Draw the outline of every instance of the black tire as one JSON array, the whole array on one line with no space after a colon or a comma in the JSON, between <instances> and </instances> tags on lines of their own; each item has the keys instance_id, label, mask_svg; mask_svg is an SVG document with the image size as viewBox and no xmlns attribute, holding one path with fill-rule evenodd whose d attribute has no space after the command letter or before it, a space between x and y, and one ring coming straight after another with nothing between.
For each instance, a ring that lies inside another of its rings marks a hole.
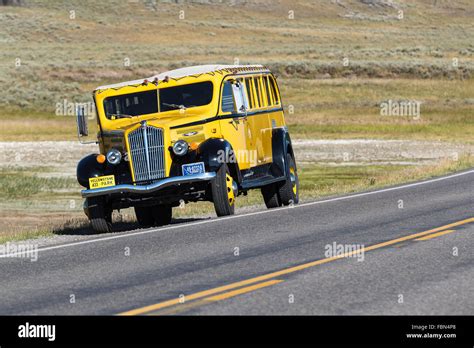
<instances>
[{"instance_id":1,"label":"black tire","mask_svg":"<svg viewBox=\"0 0 474 348\"><path fill-rule=\"evenodd\" d=\"M217 216L224 216L233 215L235 211L235 193L232 188L233 180L228 169L226 164L224 162L218 170L214 179L211 183L211 189L214 206ZM230 183L230 189L228 188Z\"/></svg>"},{"instance_id":2,"label":"black tire","mask_svg":"<svg viewBox=\"0 0 474 348\"><path fill-rule=\"evenodd\" d=\"M172 217L172 205L156 205L154 206L138 206L134 207L137 220L140 226L144 227L161 226L165 225L170 224Z\"/></svg>"},{"instance_id":3,"label":"black tire","mask_svg":"<svg viewBox=\"0 0 474 348\"><path fill-rule=\"evenodd\" d=\"M91 225L93 230L98 233L108 233L112 231L112 226L111 222L107 221L107 219L103 218L94 218L90 220Z\"/></svg>"},{"instance_id":4,"label":"black tire","mask_svg":"<svg viewBox=\"0 0 474 348\"><path fill-rule=\"evenodd\" d=\"M105 200L101 197L93 197L87 199L87 203L89 215L89 219L93 230L98 233L108 233L112 231L112 209L106 204Z\"/></svg>"},{"instance_id":5,"label":"black tire","mask_svg":"<svg viewBox=\"0 0 474 348\"><path fill-rule=\"evenodd\" d=\"M135 206L134 209L138 224L142 227L151 227L153 226L155 222L153 214L153 211L151 206Z\"/></svg>"},{"instance_id":6,"label":"black tire","mask_svg":"<svg viewBox=\"0 0 474 348\"><path fill-rule=\"evenodd\" d=\"M278 193L280 201L283 205L287 206L291 204L297 204L299 201L299 184L298 175L295 162L293 158L290 154L287 154L286 159L286 179L279 187ZM293 180L291 179L293 175Z\"/></svg>"},{"instance_id":7,"label":"black tire","mask_svg":"<svg viewBox=\"0 0 474 348\"><path fill-rule=\"evenodd\" d=\"M272 184L262 187L261 190L265 204L268 209L280 207L282 205L281 204L278 193L278 188L277 184Z\"/></svg>"},{"instance_id":8,"label":"black tire","mask_svg":"<svg viewBox=\"0 0 474 348\"><path fill-rule=\"evenodd\" d=\"M152 206L152 211L154 219L155 226L161 226L170 224L172 219L172 206L170 205L157 205L153 207Z\"/></svg>"}]
</instances>

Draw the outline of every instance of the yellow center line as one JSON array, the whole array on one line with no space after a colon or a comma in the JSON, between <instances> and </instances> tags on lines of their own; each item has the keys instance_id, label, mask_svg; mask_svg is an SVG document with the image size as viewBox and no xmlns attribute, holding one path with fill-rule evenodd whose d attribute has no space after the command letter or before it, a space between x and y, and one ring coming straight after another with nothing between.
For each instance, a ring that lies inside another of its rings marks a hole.
<instances>
[{"instance_id":1,"label":"yellow center line","mask_svg":"<svg viewBox=\"0 0 474 348\"><path fill-rule=\"evenodd\" d=\"M343 258L358 254L362 251L360 250L355 251L336 256L318 260L295 266L252 278L199 292L188 295L185 297L186 301L194 300L213 295L244 286L260 282L282 276L316 266L334 261ZM474 222L474 218L470 218L463 220L446 225L422 232L417 233L384 242L363 248L364 252L381 248L405 241L415 239L429 234L438 232L458 226ZM173 299L146 306L120 313L118 315L138 315L179 304L181 303L179 298Z\"/></svg>"},{"instance_id":2,"label":"yellow center line","mask_svg":"<svg viewBox=\"0 0 474 348\"><path fill-rule=\"evenodd\" d=\"M438 237L444 235L454 232L456 231L454 230L445 230L447 231L442 231L437 233L431 234L420 238L414 239L417 241L423 241Z\"/></svg>"},{"instance_id":3,"label":"yellow center line","mask_svg":"<svg viewBox=\"0 0 474 348\"><path fill-rule=\"evenodd\" d=\"M271 280L246 287L212 296L196 301L192 302L188 304L183 304L157 312L147 313L147 315L167 315L174 314L194 308L199 307L215 302L227 299L243 294L284 282L281 280L274 279L276 280Z\"/></svg>"}]
</instances>

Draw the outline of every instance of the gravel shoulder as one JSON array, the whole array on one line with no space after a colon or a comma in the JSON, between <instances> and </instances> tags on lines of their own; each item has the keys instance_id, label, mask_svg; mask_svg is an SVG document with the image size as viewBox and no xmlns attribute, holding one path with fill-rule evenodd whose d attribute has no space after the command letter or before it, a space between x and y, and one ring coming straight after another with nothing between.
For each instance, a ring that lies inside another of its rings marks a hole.
<instances>
[{"instance_id":1,"label":"gravel shoulder","mask_svg":"<svg viewBox=\"0 0 474 348\"><path fill-rule=\"evenodd\" d=\"M474 146L464 144L435 141L391 140L353 139L347 140L297 140L293 141L297 157L299 162L306 162L333 165L367 165L382 164L405 165L431 165L443 159L456 159L462 156L474 153Z\"/></svg>"}]
</instances>

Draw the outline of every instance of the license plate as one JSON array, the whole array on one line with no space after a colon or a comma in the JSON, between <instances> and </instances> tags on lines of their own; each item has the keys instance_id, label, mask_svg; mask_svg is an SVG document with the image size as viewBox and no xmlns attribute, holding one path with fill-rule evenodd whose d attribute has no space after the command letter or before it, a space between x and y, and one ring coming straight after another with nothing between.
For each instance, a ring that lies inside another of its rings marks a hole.
<instances>
[{"instance_id":1,"label":"license plate","mask_svg":"<svg viewBox=\"0 0 474 348\"><path fill-rule=\"evenodd\" d=\"M197 162L199 163L186 164L182 165L182 168L183 176L199 174L205 173L205 167L204 162Z\"/></svg>"},{"instance_id":2,"label":"license plate","mask_svg":"<svg viewBox=\"0 0 474 348\"><path fill-rule=\"evenodd\" d=\"M115 182L114 175L107 175L109 176L104 176L89 178L89 183L90 189L102 188L103 187L115 186Z\"/></svg>"}]
</instances>

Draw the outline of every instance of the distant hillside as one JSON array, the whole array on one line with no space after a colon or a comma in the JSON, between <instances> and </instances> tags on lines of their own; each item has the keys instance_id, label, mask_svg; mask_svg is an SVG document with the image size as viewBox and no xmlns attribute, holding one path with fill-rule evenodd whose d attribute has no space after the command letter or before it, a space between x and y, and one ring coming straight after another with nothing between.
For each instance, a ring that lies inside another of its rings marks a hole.
<instances>
[{"instance_id":1,"label":"distant hillside","mask_svg":"<svg viewBox=\"0 0 474 348\"><path fill-rule=\"evenodd\" d=\"M95 85L146 76L159 71L188 65L214 62L223 63L260 63L268 65L283 78L388 77L465 79L472 77L474 66L474 2L470 0L372 0L270 1L266 0L242 1L237 0L141 1L57 1L23 0L24 6L0 6L0 85L2 89L1 107L37 108L50 111L56 102L64 98L87 99Z\"/></svg>"}]
</instances>

